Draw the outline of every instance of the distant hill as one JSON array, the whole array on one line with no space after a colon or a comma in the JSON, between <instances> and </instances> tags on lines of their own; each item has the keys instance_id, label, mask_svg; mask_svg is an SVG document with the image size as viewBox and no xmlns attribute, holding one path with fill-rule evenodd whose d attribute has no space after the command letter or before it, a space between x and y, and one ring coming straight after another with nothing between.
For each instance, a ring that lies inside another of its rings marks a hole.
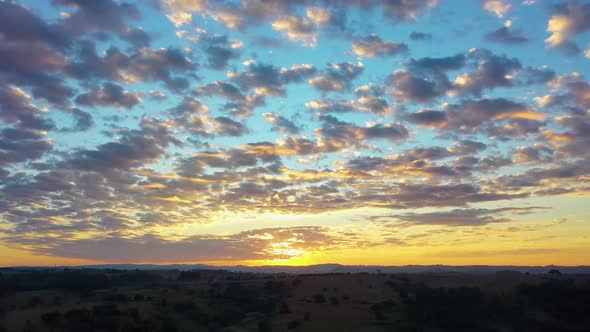
<instances>
[{"instance_id":1,"label":"distant hill","mask_svg":"<svg viewBox=\"0 0 590 332\"><path fill-rule=\"evenodd\" d=\"M332 273L449 273L487 274L513 272L520 273L544 274L553 269L559 270L563 274L590 274L590 266L558 266L554 265L540 266L488 266L484 265L462 266L434 265L377 266L326 264L303 266L246 266L242 265L230 266L217 266L201 264L180 264L166 265L144 264L102 264L100 265L70 266L57 266L53 268L70 268L74 269L81 268L114 269L133 270L133 269L148 270L168 270L172 269L181 270L224 270L236 272L261 273L317 274ZM48 267L37 267L46 269ZM36 267L25 267L28 268L38 268Z\"/></svg>"}]
</instances>

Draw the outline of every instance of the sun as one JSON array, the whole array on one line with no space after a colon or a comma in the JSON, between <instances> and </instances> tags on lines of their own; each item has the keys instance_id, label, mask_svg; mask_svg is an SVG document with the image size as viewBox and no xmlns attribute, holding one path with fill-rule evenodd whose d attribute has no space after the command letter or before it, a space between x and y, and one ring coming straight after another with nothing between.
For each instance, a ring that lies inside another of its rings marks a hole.
<instances>
[{"instance_id":1,"label":"sun","mask_svg":"<svg viewBox=\"0 0 590 332\"><path fill-rule=\"evenodd\" d=\"M275 256L282 257L286 256L290 258L298 257L305 253L304 249L293 248L293 242L287 241L283 241L285 242L272 243L269 247L268 253Z\"/></svg>"},{"instance_id":2,"label":"sun","mask_svg":"<svg viewBox=\"0 0 590 332\"><path fill-rule=\"evenodd\" d=\"M313 263L310 259L312 252L297 246L297 242L292 241L290 239L285 241L272 243L268 245L264 252L264 254L269 258L250 262L255 265L273 265L298 266L309 265Z\"/></svg>"}]
</instances>

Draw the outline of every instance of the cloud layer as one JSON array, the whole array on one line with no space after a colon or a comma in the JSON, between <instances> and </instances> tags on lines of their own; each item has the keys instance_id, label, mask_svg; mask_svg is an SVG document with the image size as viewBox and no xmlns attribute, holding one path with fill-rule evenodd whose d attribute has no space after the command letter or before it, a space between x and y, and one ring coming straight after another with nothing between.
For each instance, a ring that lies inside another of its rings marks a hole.
<instances>
[{"instance_id":1,"label":"cloud layer","mask_svg":"<svg viewBox=\"0 0 590 332\"><path fill-rule=\"evenodd\" d=\"M590 64L584 54L590 43L590 5L581 1L558 1L551 5L505 1L419 1L226 1L164 0L155 2L58 0L50 2L0 2L0 244L36 254L100 261L231 261L238 262L283 260L325 252L401 247L427 248L412 232L419 229L459 236L468 230L480 235L539 217L536 230L562 227L550 221L564 212L550 200L571 202L589 194ZM587 218L587 212L575 210L568 217ZM529 228L519 226L514 232L528 235Z\"/></svg>"}]
</instances>

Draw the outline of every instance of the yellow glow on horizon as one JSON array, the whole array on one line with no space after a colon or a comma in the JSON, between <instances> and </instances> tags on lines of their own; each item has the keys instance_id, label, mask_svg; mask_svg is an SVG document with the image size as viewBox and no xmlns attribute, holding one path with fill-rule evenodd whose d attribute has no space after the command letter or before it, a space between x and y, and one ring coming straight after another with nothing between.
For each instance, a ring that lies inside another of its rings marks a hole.
<instances>
[{"instance_id":1,"label":"yellow glow on horizon","mask_svg":"<svg viewBox=\"0 0 590 332\"><path fill-rule=\"evenodd\" d=\"M432 264L461 265L590 265L587 253L590 249L590 225L588 212L584 209L588 198L587 191L583 194L530 198L512 201L510 205L521 206L525 202L530 205L552 207L539 213L507 215L516 221L474 226L450 226L431 224L404 225L394 220L382 221L372 221L367 217L407 213L390 209L366 208L320 213L285 213L280 211L256 210L238 212L229 210L215 215L209 219L171 226L157 226L151 230L162 238L172 242L181 241L193 235L206 235L228 237L247 231L266 230L245 235L242 241L263 241L260 253L264 258L253 260L200 260L184 262L149 261L149 253L145 261L126 262L124 256L119 263L191 264L196 263L226 266L239 265L257 266L264 265L282 265L297 266L332 263L347 265L428 265ZM113 263L98 261L49 256L22 249L7 248L0 245L0 266L27 265L79 265ZM321 241L310 242L295 229L290 233L272 233L276 229L288 229L292 227L314 227L327 236L326 243ZM502 205L495 202L483 203L472 207L492 209ZM92 238L100 234L81 233L75 239ZM439 209L426 208L411 211L418 213L435 212ZM143 236L132 232L126 237Z\"/></svg>"}]
</instances>

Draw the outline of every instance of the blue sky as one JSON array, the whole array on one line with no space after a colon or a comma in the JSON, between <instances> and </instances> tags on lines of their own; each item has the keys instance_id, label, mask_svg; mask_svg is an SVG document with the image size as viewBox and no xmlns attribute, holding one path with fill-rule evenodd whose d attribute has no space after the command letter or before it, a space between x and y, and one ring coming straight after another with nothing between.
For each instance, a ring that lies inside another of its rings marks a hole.
<instances>
[{"instance_id":1,"label":"blue sky","mask_svg":"<svg viewBox=\"0 0 590 332\"><path fill-rule=\"evenodd\" d=\"M582 252L588 249L588 150L590 126L590 3L586 1L446 1L442 0L396 1L216 1L194 0L106 1L60 0L47 1L0 1L0 208L0 246L8 253L0 257L0 265L102 262L198 262L259 264L364 263L362 256L377 264L511 262L515 264L583 264Z\"/></svg>"}]
</instances>

